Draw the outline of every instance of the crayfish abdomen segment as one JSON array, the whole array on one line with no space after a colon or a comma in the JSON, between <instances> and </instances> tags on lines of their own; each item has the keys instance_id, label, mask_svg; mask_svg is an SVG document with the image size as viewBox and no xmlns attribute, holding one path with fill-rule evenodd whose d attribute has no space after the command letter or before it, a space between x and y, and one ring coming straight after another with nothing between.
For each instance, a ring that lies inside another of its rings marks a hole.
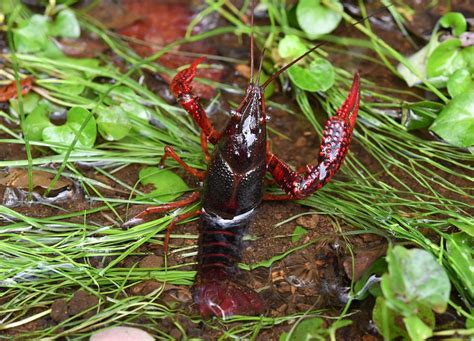
<instances>
[{"instance_id":1,"label":"crayfish abdomen segment","mask_svg":"<svg viewBox=\"0 0 474 341\"><path fill-rule=\"evenodd\" d=\"M262 312L264 308L264 303L255 291L236 281L237 265L241 258L242 241L243 235L249 224L254 211L252 210L228 220L202 209L198 257L198 271L193 290L194 301L198 304L198 308L202 316L206 318L212 315L219 316L223 318L238 314L257 314Z\"/></svg>"}]
</instances>

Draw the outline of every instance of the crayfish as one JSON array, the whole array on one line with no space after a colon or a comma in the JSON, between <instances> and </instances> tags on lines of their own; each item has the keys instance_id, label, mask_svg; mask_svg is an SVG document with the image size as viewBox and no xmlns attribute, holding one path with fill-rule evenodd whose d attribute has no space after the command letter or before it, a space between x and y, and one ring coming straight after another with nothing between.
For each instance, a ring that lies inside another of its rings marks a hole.
<instances>
[{"instance_id":1,"label":"crayfish","mask_svg":"<svg viewBox=\"0 0 474 341\"><path fill-rule=\"evenodd\" d=\"M257 293L234 279L238 263L241 259L241 247L243 235L262 200L288 200L305 198L326 184L339 169L347 153L359 108L360 97L358 72L354 75L352 86L346 99L335 115L326 122L317 165L307 165L304 172L295 172L287 164L272 153L267 142L266 124L267 120L264 99L264 90L277 76L320 46L320 43L282 68L260 85L261 63L258 73L254 76L254 41L251 35L251 77L244 97L237 108L231 112L231 117L223 132L217 131L210 122L198 98L193 95L191 85L198 65L205 58L198 58L187 68L177 73L171 83L170 88L177 101L201 128L201 145L209 160L207 172L203 172L189 167L176 153L171 146L167 146L161 163L162 167L166 158L171 157L189 172L204 183L202 191L193 193L183 200L155 207L150 207L131 220L140 219L147 214L167 211L184 206L201 199L202 209L177 216L170 225L165 240L165 250L168 244L169 232L179 221L200 214L200 229L197 274L193 288L193 297L203 318L215 315L223 318L237 314L258 314L264 311L264 303ZM279 195L264 194L264 178L268 171L285 194ZM212 155L208 155L208 142L216 146Z\"/></svg>"}]
</instances>

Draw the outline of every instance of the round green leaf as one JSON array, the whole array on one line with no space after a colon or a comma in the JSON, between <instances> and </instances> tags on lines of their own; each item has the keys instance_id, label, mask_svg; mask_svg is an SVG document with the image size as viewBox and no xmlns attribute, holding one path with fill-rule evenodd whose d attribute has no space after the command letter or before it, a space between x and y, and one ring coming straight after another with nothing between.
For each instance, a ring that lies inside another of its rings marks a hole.
<instances>
[{"instance_id":1,"label":"round green leaf","mask_svg":"<svg viewBox=\"0 0 474 341\"><path fill-rule=\"evenodd\" d=\"M291 341L304 340L310 340L317 337L321 337L325 336L326 332L324 326L324 320L320 318L316 317L317 318L312 318L304 320L297 325L293 332L291 336Z\"/></svg>"},{"instance_id":2,"label":"round green leaf","mask_svg":"<svg viewBox=\"0 0 474 341\"><path fill-rule=\"evenodd\" d=\"M0 13L4 15L9 15L14 9L16 4L14 2L10 1L0 1Z\"/></svg>"},{"instance_id":3,"label":"round green leaf","mask_svg":"<svg viewBox=\"0 0 474 341\"><path fill-rule=\"evenodd\" d=\"M105 139L110 141L119 140L125 137L129 132L132 126L124 110L119 106L112 106L105 109L98 110L98 116L97 120L98 128L100 133Z\"/></svg>"},{"instance_id":4,"label":"round green leaf","mask_svg":"<svg viewBox=\"0 0 474 341\"><path fill-rule=\"evenodd\" d=\"M305 33L312 39L324 34L326 34L334 30L338 25L342 18L339 13L325 6L318 0L300 0L297 6L296 13L298 23ZM332 0L330 3L340 11L343 11L343 6L338 0Z\"/></svg>"},{"instance_id":5,"label":"round green leaf","mask_svg":"<svg viewBox=\"0 0 474 341\"><path fill-rule=\"evenodd\" d=\"M382 297L377 297L375 305L372 312L372 317L378 331L387 339L393 340L397 337L406 337L407 335L406 331L397 323L396 324L397 315L395 311L389 308L386 300Z\"/></svg>"},{"instance_id":6,"label":"round green leaf","mask_svg":"<svg viewBox=\"0 0 474 341\"><path fill-rule=\"evenodd\" d=\"M318 58L310 63L309 68L304 68L298 65L292 66L288 71L289 77L296 86L304 90L313 92L318 91L326 91L334 84L335 78L334 68L330 62L322 58Z\"/></svg>"},{"instance_id":7,"label":"round green leaf","mask_svg":"<svg viewBox=\"0 0 474 341\"><path fill-rule=\"evenodd\" d=\"M39 95L35 93L31 92L26 95L23 96L23 111L26 115L27 114L31 113L36 107L37 106L40 99ZM18 98L12 98L14 99L10 99L10 110L15 116L19 117L19 107Z\"/></svg>"},{"instance_id":8,"label":"round green leaf","mask_svg":"<svg viewBox=\"0 0 474 341\"><path fill-rule=\"evenodd\" d=\"M49 58L59 59L60 58L64 58L64 54L62 51L52 39L48 39L48 41L46 45L42 51L37 52L37 55Z\"/></svg>"},{"instance_id":9,"label":"round green leaf","mask_svg":"<svg viewBox=\"0 0 474 341\"><path fill-rule=\"evenodd\" d=\"M94 145L97 133L96 122L92 114L86 109L78 107L74 107L68 111L66 124L59 126L52 126L44 128L42 135L44 141L58 144L60 146L53 146L52 149L59 153L65 152L74 140L77 133L79 133L79 138L75 146L76 147L90 148ZM82 125L87 119L87 123L82 131L80 129Z\"/></svg>"},{"instance_id":10,"label":"round green leaf","mask_svg":"<svg viewBox=\"0 0 474 341\"><path fill-rule=\"evenodd\" d=\"M397 67L397 70L404 79L409 87L422 83L422 79L426 78L427 68L427 61L428 57L436 48L439 44L437 35L433 35L428 44L418 51L412 55L407 57L406 60L417 73L417 76L409 70L408 67L400 63Z\"/></svg>"},{"instance_id":11,"label":"round green leaf","mask_svg":"<svg viewBox=\"0 0 474 341\"><path fill-rule=\"evenodd\" d=\"M433 333L431 328L424 323L421 319L414 315L412 315L403 319L404 323L409 335L411 340L425 340L430 337L431 337Z\"/></svg>"},{"instance_id":12,"label":"round green leaf","mask_svg":"<svg viewBox=\"0 0 474 341\"><path fill-rule=\"evenodd\" d=\"M110 94L111 99L108 99L110 104L116 101L121 102L120 105L123 110L131 117L133 116L144 120L148 120L151 116L150 110L143 105L138 102L140 99L132 89L126 86L118 86L111 91Z\"/></svg>"},{"instance_id":13,"label":"round green leaf","mask_svg":"<svg viewBox=\"0 0 474 341\"><path fill-rule=\"evenodd\" d=\"M18 52L23 52L28 53L37 52L45 49L49 41L47 33L48 33L48 17L36 14L27 20L24 20L19 26L13 33L13 38L15 46Z\"/></svg>"},{"instance_id":14,"label":"round green leaf","mask_svg":"<svg viewBox=\"0 0 474 341\"><path fill-rule=\"evenodd\" d=\"M445 311L448 303L451 287L449 279L444 269L436 260L432 254L427 251L420 249L407 249L401 246L396 246L387 254L387 259L389 267L389 272L388 276L383 276L382 281L382 289L385 296L394 306L398 306L400 302L404 302L410 306L414 310L410 311L404 308L403 315L408 316L416 311L414 307L423 306L431 308L436 312L441 313Z\"/></svg>"},{"instance_id":15,"label":"round green leaf","mask_svg":"<svg viewBox=\"0 0 474 341\"><path fill-rule=\"evenodd\" d=\"M50 35L54 36L58 36L66 38L78 38L80 35L80 26L73 11L69 9L64 9L57 15L53 23L49 27L49 31Z\"/></svg>"},{"instance_id":16,"label":"round green leaf","mask_svg":"<svg viewBox=\"0 0 474 341\"><path fill-rule=\"evenodd\" d=\"M470 89L474 89L474 84L471 75L467 69L460 69L456 71L449 77L447 85L447 89L451 97L454 97L460 94L469 90Z\"/></svg>"},{"instance_id":17,"label":"round green leaf","mask_svg":"<svg viewBox=\"0 0 474 341\"><path fill-rule=\"evenodd\" d=\"M459 39L449 39L440 44L433 52L429 57L427 63L427 74L429 78L442 77L448 77L457 70L463 68L467 67L467 63L461 53L461 43Z\"/></svg>"},{"instance_id":18,"label":"round green leaf","mask_svg":"<svg viewBox=\"0 0 474 341\"><path fill-rule=\"evenodd\" d=\"M148 184L152 184L156 189L150 193L153 197L163 202L169 202L183 194L184 192L190 189L185 182L176 174L169 170L165 170L155 167L147 167L142 169L139 173L139 178L141 183L145 185Z\"/></svg>"},{"instance_id":19,"label":"round green leaf","mask_svg":"<svg viewBox=\"0 0 474 341\"><path fill-rule=\"evenodd\" d=\"M463 58L466 63L467 69L472 73L470 74L474 74L474 46L470 46L468 47L462 48L461 53L461 54Z\"/></svg>"},{"instance_id":20,"label":"round green leaf","mask_svg":"<svg viewBox=\"0 0 474 341\"><path fill-rule=\"evenodd\" d=\"M474 88L458 95L450 101L437 117L431 126L430 129L444 140L453 145L466 148L470 147L474 145Z\"/></svg>"},{"instance_id":21,"label":"round green leaf","mask_svg":"<svg viewBox=\"0 0 474 341\"><path fill-rule=\"evenodd\" d=\"M299 57L307 51L307 49L305 45L298 36L292 35L287 35L282 39L280 41L278 47L278 52L281 58L289 58L291 59Z\"/></svg>"},{"instance_id":22,"label":"round green leaf","mask_svg":"<svg viewBox=\"0 0 474 341\"><path fill-rule=\"evenodd\" d=\"M25 129L26 133L31 140L35 140L39 141L42 140L42 134L43 130L47 127L53 126L49 119L49 114L50 110L48 105L44 103L39 103L36 107L26 118L24 124Z\"/></svg>"},{"instance_id":23,"label":"round green leaf","mask_svg":"<svg viewBox=\"0 0 474 341\"><path fill-rule=\"evenodd\" d=\"M467 23L465 18L463 14L456 12L452 12L445 14L439 21L441 26L445 28L452 28L455 36L459 36L460 35L467 30Z\"/></svg>"},{"instance_id":24,"label":"round green leaf","mask_svg":"<svg viewBox=\"0 0 474 341\"><path fill-rule=\"evenodd\" d=\"M136 102L131 101L127 101L120 104L120 106L127 114L130 117L134 116L140 119L148 121L151 116L149 109L144 106L143 105Z\"/></svg>"}]
</instances>

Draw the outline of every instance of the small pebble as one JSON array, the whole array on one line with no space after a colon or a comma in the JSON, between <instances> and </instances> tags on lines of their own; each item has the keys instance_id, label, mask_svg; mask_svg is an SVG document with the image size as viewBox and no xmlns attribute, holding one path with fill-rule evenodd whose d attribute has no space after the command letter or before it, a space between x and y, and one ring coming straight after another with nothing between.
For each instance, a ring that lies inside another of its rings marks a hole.
<instances>
[{"instance_id":1,"label":"small pebble","mask_svg":"<svg viewBox=\"0 0 474 341\"><path fill-rule=\"evenodd\" d=\"M129 327L113 327L111 328L105 329L98 332L91 336L90 341L151 341L156 340L151 335L144 331L137 328Z\"/></svg>"}]
</instances>

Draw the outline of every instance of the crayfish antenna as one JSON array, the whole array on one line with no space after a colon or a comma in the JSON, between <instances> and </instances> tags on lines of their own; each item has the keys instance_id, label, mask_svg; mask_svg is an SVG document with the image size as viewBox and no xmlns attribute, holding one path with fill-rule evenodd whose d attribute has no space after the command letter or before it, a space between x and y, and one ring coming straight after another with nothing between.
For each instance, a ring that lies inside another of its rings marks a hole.
<instances>
[{"instance_id":1,"label":"crayfish antenna","mask_svg":"<svg viewBox=\"0 0 474 341\"><path fill-rule=\"evenodd\" d=\"M251 67L250 82L253 83L254 81L254 13L255 5L254 0L252 0L251 5L251 27L250 46L250 55L251 53L250 60L250 69Z\"/></svg>"},{"instance_id":2,"label":"crayfish antenna","mask_svg":"<svg viewBox=\"0 0 474 341\"><path fill-rule=\"evenodd\" d=\"M255 83L258 87L259 86L260 80L262 69L263 61L266 50L266 48L264 48L262 52L259 64L259 70L258 68L257 78Z\"/></svg>"}]
</instances>

